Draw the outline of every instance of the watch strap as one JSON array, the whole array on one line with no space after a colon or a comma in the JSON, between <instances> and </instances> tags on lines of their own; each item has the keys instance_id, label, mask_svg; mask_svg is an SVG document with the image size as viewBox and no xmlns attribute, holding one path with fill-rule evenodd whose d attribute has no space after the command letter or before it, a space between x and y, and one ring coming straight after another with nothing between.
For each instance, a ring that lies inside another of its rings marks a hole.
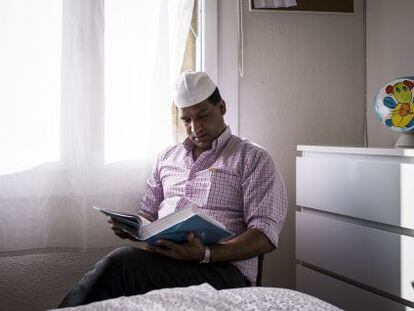
<instances>
[{"instance_id":1,"label":"watch strap","mask_svg":"<svg viewBox=\"0 0 414 311\"><path fill-rule=\"evenodd\" d=\"M210 261L211 251L209 247L207 246L205 246L205 250L204 257L200 262L201 263L209 263Z\"/></svg>"}]
</instances>

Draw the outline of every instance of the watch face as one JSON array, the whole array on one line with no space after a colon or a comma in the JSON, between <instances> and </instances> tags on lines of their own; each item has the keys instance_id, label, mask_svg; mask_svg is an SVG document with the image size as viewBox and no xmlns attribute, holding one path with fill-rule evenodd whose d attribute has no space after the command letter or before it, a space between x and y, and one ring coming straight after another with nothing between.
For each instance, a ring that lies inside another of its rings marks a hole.
<instances>
[{"instance_id":1,"label":"watch face","mask_svg":"<svg viewBox=\"0 0 414 311\"><path fill-rule=\"evenodd\" d=\"M405 133L414 132L414 104L413 100L414 94L414 77L402 77L388 83L380 90L375 99L374 104L376 114L379 120L389 129L396 132Z\"/></svg>"}]
</instances>

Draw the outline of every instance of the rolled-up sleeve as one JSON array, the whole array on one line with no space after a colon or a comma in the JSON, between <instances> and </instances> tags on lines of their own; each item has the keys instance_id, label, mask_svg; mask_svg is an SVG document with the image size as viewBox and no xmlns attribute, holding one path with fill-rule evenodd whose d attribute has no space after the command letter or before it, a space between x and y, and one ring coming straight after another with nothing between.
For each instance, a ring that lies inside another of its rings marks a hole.
<instances>
[{"instance_id":1,"label":"rolled-up sleeve","mask_svg":"<svg viewBox=\"0 0 414 311\"><path fill-rule=\"evenodd\" d=\"M278 243L279 235L283 227L287 211L287 197L284 182L279 171L275 166L270 156L264 149L258 148L246 157L244 165L245 170L243 176L242 188L243 196L244 221L249 229L257 229L264 233L271 243L276 247Z\"/></svg>"}]
</instances>

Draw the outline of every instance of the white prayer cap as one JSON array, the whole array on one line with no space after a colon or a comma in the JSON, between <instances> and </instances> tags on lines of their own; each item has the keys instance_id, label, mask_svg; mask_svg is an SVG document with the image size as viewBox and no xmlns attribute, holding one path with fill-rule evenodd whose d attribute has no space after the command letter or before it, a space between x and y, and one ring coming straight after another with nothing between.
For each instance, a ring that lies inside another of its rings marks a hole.
<instances>
[{"instance_id":1,"label":"white prayer cap","mask_svg":"<svg viewBox=\"0 0 414 311\"><path fill-rule=\"evenodd\" d=\"M213 93L216 88L215 84L205 72L194 72L188 71L179 75L174 84L173 94L173 98L175 105L179 108L184 108L192 106L201 102L205 100Z\"/></svg>"}]
</instances>

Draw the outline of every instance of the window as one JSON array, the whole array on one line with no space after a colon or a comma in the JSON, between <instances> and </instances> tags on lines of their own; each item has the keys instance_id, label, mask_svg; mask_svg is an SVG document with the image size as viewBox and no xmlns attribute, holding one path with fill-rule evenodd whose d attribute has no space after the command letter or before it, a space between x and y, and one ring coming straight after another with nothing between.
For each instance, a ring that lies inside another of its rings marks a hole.
<instances>
[{"instance_id":1,"label":"window","mask_svg":"<svg viewBox=\"0 0 414 311\"><path fill-rule=\"evenodd\" d=\"M62 1L42 0L36 1L18 0L0 2L0 43L0 83L2 91L0 95L0 140L3 150L0 154L0 175L23 171L43 163L61 161L99 162L104 158L106 163L131 159L148 158L173 141L172 129L173 123L168 106L171 102L169 93L170 81L180 70L201 69L200 37L199 32L200 6L199 1L158 1L111 0L101 1L102 6L66 2L62 10ZM91 20L84 13L99 15L104 6L104 18ZM188 29L188 19L191 19L191 29L179 34L182 29ZM184 61L177 55L183 52L185 47ZM181 12L189 16L182 19ZM99 80L103 81L104 86L100 87ZM168 105L162 110L162 102ZM100 31L105 32L100 39Z\"/></svg>"},{"instance_id":2,"label":"window","mask_svg":"<svg viewBox=\"0 0 414 311\"><path fill-rule=\"evenodd\" d=\"M107 229L106 223L90 209L94 205L134 211L141 196L156 153L174 140L171 113L171 82L182 69L195 68L201 64L199 21L200 6L192 0L155 0L147 1L125 0L63 0L15 0L0 2L0 144L0 238L0 251L56 246L63 247L79 247L113 245L119 243ZM26 230L14 230L17 222ZM189 32L190 23L195 26Z\"/></svg>"},{"instance_id":3,"label":"window","mask_svg":"<svg viewBox=\"0 0 414 311\"><path fill-rule=\"evenodd\" d=\"M0 159L0 175L9 174L27 169L44 162L57 161L60 157L60 90L62 11L61 2L53 0L41 0L35 1L15 0L0 2L0 116L0 142L1 146Z\"/></svg>"},{"instance_id":4,"label":"window","mask_svg":"<svg viewBox=\"0 0 414 311\"><path fill-rule=\"evenodd\" d=\"M105 100L105 163L138 158L145 158L160 151L164 147L173 143L174 137L171 133L176 122L171 117L171 112L169 108L171 103L170 83L180 71L196 68L199 43L198 28L198 1L174 1L120 1L110 0L106 2L105 15ZM183 20L177 14L177 12L188 12L188 20ZM176 55L185 55L184 60ZM188 29L184 33L181 29ZM188 28L191 19L190 30ZM187 8L191 5L192 9Z\"/></svg>"}]
</instances>

